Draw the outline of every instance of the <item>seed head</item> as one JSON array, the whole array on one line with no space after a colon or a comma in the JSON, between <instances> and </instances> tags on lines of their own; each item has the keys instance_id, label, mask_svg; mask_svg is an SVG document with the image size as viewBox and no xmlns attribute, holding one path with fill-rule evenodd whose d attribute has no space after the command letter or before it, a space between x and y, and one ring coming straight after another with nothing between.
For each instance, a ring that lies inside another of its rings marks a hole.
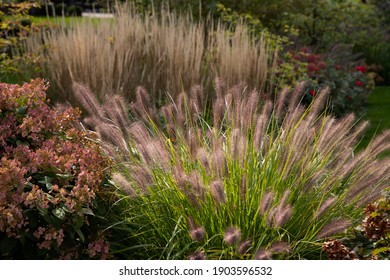
<instances>
[{"instance_id":1,"label":"seed head","mask_svg":"<svg viewBox=\"0 0 390 280\"><path fill-rule=\"evenodd\" d=\"M285 224L287 223L287 222L290 218L292 214L292 207L289 205L285 205L287 206L278 206L276 213L275 211L274 222L274 226L277 227L281 227Z\"/></svg>"},{"instance_id":2,"label":"seed head","mask_svg":"<svg viewBox=\"0 0 390 280\"><path fill-rule=\"evenodd\" d=\"M321 205L317 212L316 211L315 218L317 219L322 216L322 214L326 212L334 203L338 198L339 197L333 196L324 201Z\"/></svg>"},{"instance_id":3,"label":"seed head","mask_svg":"<svg viewBox=\"0 0 390 280\"><path fill-rule=\"evenodd\" d=\"M135 192L131 184L122 174L118 173L114 173L112 176L112 181L123 191L128 195L130 196L134 196L135 194Z\"/></svg>"},{"instance_id":4,"label":"seed head","mask_svg":"<svg viewBox=\"0 0 390 280\"><path fill-rule=\"evenodd\" d=\"M291 246L287 242L279 241L274 243L270 246L269 251L273 253L274 254L287 254L291 252Z\"/></svg>"},{"instance_id":5,"label":"seed head","mask_svg":"<svg viewBox=\"0 0 390 280\"><path fill-rule=\"evenodd\" d=\"M232 245L236 244L240 241L241 237L241 233L239 229L236 227L229 227L225 232L224 236L224 240L228 245Z\"/></svg>"},{"instance_id":6,"label":"seed head","mask_svg":"<svg viewBox=\"0 0 390 280\"><path fill-rule=\"evenodd\" d=\"M272 260L272 256L271 252L270 252L267 250L263 249L259 249L255 254L254 258L256 259L254 260Z\"/></svg>"},{"instance_id":7,"label":"seed head","mask_svg":"<svg viewBox=\"0 0 390 280\"><path fill-rule=\"evenodd\" d=\"M209 154L205 148L203 147L199 147L196 152L196 157L203 166L208 173L210 170L209 158Z\"/></svg>"},{"instance_id":8,"label":"seed head","mask_svg":"<svg viewBox=\"0 0 390 280\"><path fill-rule=\"evenodd\" d=\"M192 239L192 240L197 241L201 241L205 236L205 231L204 227L200 226L197 227L190 230L190 235Z\"/></svg>"},{"instance_id":9,"label":"seed head","mask_svg":"<svg viewBox=\"0 0 390 280\"><path fill-rule=\"evenodd\" d=\"M344 219L340 219L331 222L327 224L320 230L316 236L316 239L322 239L328 237L330 237L335 234L343 231L350 227L351 223L349 220Z\"/></svg>"},{"instance_id":10,"label":"seed head","mask_svg":"<svg viewBox=\"0 0 390 280\"><path fill-rule=\"evenodd\" d=\"M88 86L85 85L81 83L74 82L72 86L74 93L76 98L87 111L93 116L95 116L101 119L104 117L104 112L102 109L102 107L97 100L95 96Z\"/></svg>"},{"instance_id":11,"label":"seed head","mask_svg":"<svg viewBox=\"0 0 390 280\"><path fill-rule=\"evenodd\" d=\"M211 185L211 194L214 200L217 204L222 204L226 202L226 196L225 191L223 186L223 182L220 180L216 180L218 181L213 181Z\"/></svg>"},{"instance_id":12,"label":"seed head","mask_svg":"<svg viewBox=\"0 0 390 280\"><path fill-rule=\"evenodd\" d=\"M251 246L252 240L250 239L247 240L239 243L237 250L238 254L243 255L247 253Z\"/></svg>"},{"instance_id":13,"label":"seed head","mask_svg":"<svg viewBox=\"0 0 390 280\"><path fill-rule=\"evenodd\" d=\"M274 194L271 190L270 192L264 194L260 205L260 209L259 212L264 215L270 208L274 198Z\"/></svg>"},{"instance_id":14,"label":"seed head","mask_svg":"<svg viewBox=\"0 0 390 280\"><path fill-rule=\"evenodd\" d=\"M196 252L192 254L189 256L189 260L206 260L206 254L202 251L198 251L200 252Z\"/></svg>"}]
</instances>

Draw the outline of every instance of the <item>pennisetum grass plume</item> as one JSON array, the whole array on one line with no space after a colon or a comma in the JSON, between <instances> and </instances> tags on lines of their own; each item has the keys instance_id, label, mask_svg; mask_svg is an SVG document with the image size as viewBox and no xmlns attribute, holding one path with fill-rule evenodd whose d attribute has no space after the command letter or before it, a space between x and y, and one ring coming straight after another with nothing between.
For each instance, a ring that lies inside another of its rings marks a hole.
<instances>
[{"instance_id":1,"label":"pennisetum grass plume","mask_svg":"<svg viewBox=\"0 0 390 280\"><path fill-rule=\"evenodd\" d=\"M286 104L291 93L284 90L276 104L263 99L259 92L249 90L242 85L229 90L220 79L216 84L217 89L213 99L205 102L198 95L202 90L194 87L190 98L183 93L163 106L147 108L137 107L130 115L143 117L128 120L127 134L122 133L122 142L127 144L127 150L118 149L118 155L113 154L116 171L126 178L126 182L116 175L115 183L122 198L118 203L121 207L120 229L131 232L117 243L118 254L123 258L180 259L215 259L223 258L244 259L297 258L314 259L321 258L321 243L325 238L340 236L361 217L364 203L375 200L390 183L389 161L379 159L378 155L385 149L389 149L389 131L372 141L367 148L359 152L355 151L355 146L367 123L357 124L353 115L337 120L321 109L327 98L318 96L311 106L303 109L297 96L292 105ZM111 119L104 113L93 115L97 119L90 124L107 123L119 127L118 118ZM300 83L292 93L296 96L304 88ZM108 146L115 144L109 138L101 140ZM192 218L192 226L186 223L187 216ZM174 140L169 130L174 130ZM256 99L256 107L250 101ZM212 106L207 109L201 106Z\"/></svg>"}]
</instances>

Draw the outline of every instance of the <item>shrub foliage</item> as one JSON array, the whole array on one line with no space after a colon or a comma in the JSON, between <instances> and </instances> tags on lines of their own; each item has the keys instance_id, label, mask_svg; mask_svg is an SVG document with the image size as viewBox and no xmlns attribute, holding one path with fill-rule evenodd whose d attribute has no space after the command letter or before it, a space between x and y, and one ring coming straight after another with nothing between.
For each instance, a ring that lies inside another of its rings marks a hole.
<instances>
[{"instance_id":1,"label":"shrub foliage","mask_svg":"<svg viewBox=\"0 0 390 280\"><path fill-rule=\"evenodd\" d=\"M329 240L323 243L323 249L329 259L375 259L373 260L383 259L388 260L390 257L390 220L389 216L390 212L390 192L386 191L384 195L374 203L369 203L364 210L364 219L362 223L355 228L351 229L351 236L349 236L340 240Z\"/></svg>"},{"instance_id":2,"label":"shrub foliage","mask_svg":"<svg viewBox=\"0 0 390 280\"><path fill-rule=\"evenodd\" d=\"M305 47L297 51L290 51L281 56L282 58L276 77L278 86L281 87L291 86L297 81L305 81L307 89L304 93L304 103L309 104L321 88L329 87L330 93L330 104L328 109L337 116L340 117L352 112L360 116L363 114L367 98L369 94L375 85L375 80L376 75L372 68L365 65L357 65L354 67L348 67L337 64L331 59L327 58L323 55L315 54Z\"/></svg>"},{"instance_id":3,"label":"shrub foliage","mask_svg":"<svg viewBox=\"0 0 390 280\"><path fill-rule=\"evenodd\" d=\"M2 258L30 259L75 258L93 257L104 258L108 256L108 244L99 233L97 210L98 194L107 173L108 161L102 155L97 145L86 138L84 133L76 126L80 111L73 109L53 109L48 106L45 94L47 86L43 80L37 79L23 85L22 86L0 83L0 232Z\"/></svg>"}]
</instances>

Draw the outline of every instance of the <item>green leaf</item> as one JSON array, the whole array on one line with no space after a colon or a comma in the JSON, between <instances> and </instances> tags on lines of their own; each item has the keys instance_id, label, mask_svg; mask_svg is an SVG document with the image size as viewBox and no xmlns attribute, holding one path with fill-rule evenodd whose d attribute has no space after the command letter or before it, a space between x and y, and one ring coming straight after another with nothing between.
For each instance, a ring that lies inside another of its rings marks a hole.
<instances>
[{"instance_id":1,"label":"green leaf","mask_svg":"<svg viewBox=\"0 0 390 280\"><path fill-rule=\"evenodd\" d=\"M25 114L27 110L27 106L22 106L18 108L17 107L16 111L18 115L25 115Z\"/></svg>"},{"instance_id":2,"label":"green leaf","mask_svg":"<svg viewBox=\"0 0 390 280\"><path fill-rule=\"evenodd\" d=\"M94 215L93 211L89 208L82 208L81 213L86 215L90 215L94 216Z\"/></svg>"},{"instance_id":3,"label":"green leaf","mask_svg":"<svg viewBox=\"0 0 390 280\"><path fill-rule=\"evenodd\" d=\"M57 173L56 176L63 179L70 179L74 177L70 174L68 174L64 173L66 174L61 174Z\"/></svg>"},{"instance_id":4,"label":"green leaf","mask_svg":"<svg viewBox=\"0 0 390 280\"><path fill-rule=\"evenodd\" d=\"M54 216L61 220L64 220L66 217L66 208L67 207L64 206L60 207L55 209L54 208L52 212Z\"/></svg>"},{"instance_id":5,"label":"green leaf","mask_svg":"<svg viewBox=\"0 0 390 280\"><path fill-rule=\"evenodd\" d=\"M44 176L44 179L43 179L39 181L38 182L45 185L46 187L49 191L52 190L53 186L53 184L51 184L51 178L47 176Z\"/></svg>"},{"instance_id":6,"label":"green leaf","mask_svg":"<svg viewBox=\"0 0 390 280\"><path fill-rule=\"evenodd\" d=\"M78 234L80 238L83 243L85 242L85 238L83 234L79 228L75 228L76 233Z\"/></svg>"},{"instance_id":7,"label":"green leaf","mask_svg":"<svg viewBox=\"0 0 390 280\"><path fill-rule=\"evenodd\" d=\"M372 255L374 256L380 254L380 253L388 251L390 248L388 247L380 247L382 248L378 248L374 250L373 249Z\"/></svg>"},{"instance_id":8,"label":"green leaf","mask_svg":"<svg viewBox=\"0 0 390 280\"><path fill-rule=\"evenodd\" d=\"M44 217L47 216L48 212L48 209L47 208L37 207L38 211L39 211L40 215Z\"/></svg>"},{"instance_id":9,"label":"green leaf","mask_svg":"<svg viewBox=\"0 0 390 280\"><path fill-rule=\"evenodd\" d=\"M16 145L19 146L29 146L29 143L25 141L17 140L16 141Z\"/></svg>"},{"instance_id":10,"label":"green leaf","mask_svg":"<svg viewBox=\"0 0 390 280\"><path fill-rule=\"evenodd\" d=\"M373 211L370 215L370 217L375 217L379 215L379 213L375 211L374 213Z\"/></svg>"},{"instance_id":11,"label":"green leaf","mask_svg":"<svg viewBox=\"0 0 390 280\"><path fill-rule=\"evenodd\" d=\"M79 229L83 225L84 221L84 218L83 217L78 215L76 218L76 224L75 222L74 226Z\"/></svg>"}]
</instances>

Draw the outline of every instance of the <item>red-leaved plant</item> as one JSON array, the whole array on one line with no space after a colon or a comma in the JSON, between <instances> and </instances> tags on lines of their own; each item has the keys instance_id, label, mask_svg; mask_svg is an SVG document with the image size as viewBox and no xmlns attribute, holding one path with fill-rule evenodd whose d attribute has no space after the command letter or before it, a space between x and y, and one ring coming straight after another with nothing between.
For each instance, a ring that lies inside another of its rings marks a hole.
<instances>
[{"instance_id":1,"label":"red-leaved plant","mask_svg":"<svg viewBox=\"0 0 390 280\"><path fill-rule=\"evenodd\" d=\"M96 202L99 198L99 188L103 186L108 170L108 161L102 154L97 144L88 139L83 131L76 126L80 112L75 109L50 108L45 93L47 86L43 80L37 79L20 86L0 83L0 246L1 258L14 259L102 258L107 258L109 251L108 243L100 232L98 219L95 215L99 209Z\"/></svg>"}]
</instances>

